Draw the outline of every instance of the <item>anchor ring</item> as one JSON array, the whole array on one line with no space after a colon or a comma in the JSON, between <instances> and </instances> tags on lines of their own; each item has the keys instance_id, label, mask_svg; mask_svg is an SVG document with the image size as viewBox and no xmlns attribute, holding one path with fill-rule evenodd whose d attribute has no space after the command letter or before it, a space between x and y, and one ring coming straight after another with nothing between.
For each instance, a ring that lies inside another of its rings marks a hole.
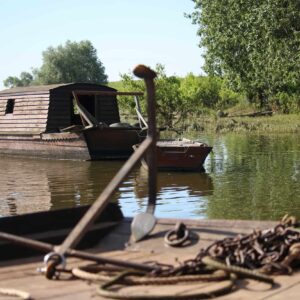
<instances>
[{"instance_id":1,"label":"anchor ring","mask_svg":"<svg viewBox=\"0 0 300 300\"><path fill-rule=\"evenodd\" d=\"M66 264L66 260L64 256L58 253L54 252L51 252L44 256L44 264L47 265L51 260L56 262L56 266L60 264L63 269L65 268Z\"/></svg>"},{"instance_id":2,"label":"anchor ring","mask_svg":"<svg viewBox=\"0 0 300 300\"><path fill-rule=\"evenodd\" d=\"M61 269L65 269L66 264L66 260L64 256L58 253L54 252L51 252L44 256L44 261L45 267L44 269L46 278L48 279L52 279L54 277L58 278L59 277L59 273L57 269L55 268L59 265L61 265Z\"/></svg>"},{"instance_id":3,"label":"anchor ring","mask_svg":"<svg viewBox=\"0 0 300 300\"><path fill-rule=\"evenodd\" d=\"M164 238L165 243L170 246L175 247L182 245L189 237L190 234L189 231L183 223L180 223L176 225L175 229L173 229L167 232Z\"/></svg>"}]
</instances>

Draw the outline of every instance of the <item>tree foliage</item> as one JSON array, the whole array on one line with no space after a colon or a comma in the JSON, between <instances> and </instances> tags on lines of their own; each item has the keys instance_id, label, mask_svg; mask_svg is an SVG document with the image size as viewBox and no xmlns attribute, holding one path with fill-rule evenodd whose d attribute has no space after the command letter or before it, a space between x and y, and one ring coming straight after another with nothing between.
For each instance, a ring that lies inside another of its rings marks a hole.
<instances>
[{"instance_id":1,"label":"tree foliage","mask_svg":"<svg viewBox=\"0 0 300 300\"><path fill-rule=\"evenodd\" d=\"M4 86L9 88L14 87L28 86L33 80L33 75L30 73L26 72L22 72L20 75L20 77L9 76L8 78L3 81Z\"/></svg>"},{"instance_id":2,"label":"tree foliage","mask_svg":"<svg viewBox=\"0 0 300 300\"><path fill-rule=\"evenodd\" d=\"M97 56L97 51L89 40L85 41L77 42L66 41L65 45L60 45L56 48L50 47L42 53L43 59L42 66L33 70L32 74L27 72L22 72L19 78L10 76L4 81L4 85L8 87L21 86L26 86L34 84L38 85L60 83L80 82L103 83L107 83L107 76L105 73L105 69L102 63Z\"/></svg>"},{"instance_id":3,"label":"tree foliage","mask_svg":"<svg viewBox=\"0 0 300 300\"><path fill-rule=\"evenodd\" d=\"M182 97L187 104L193 112L198 107L202 107L215 108L220 99L219 95L221 87L221 79L216 77L196 76L191 73L184 78L181 83L181 91Z\"/></svg>"},{"instance_id":4,"label":"tree foliage","mask_svg":"<svg viewBox=\"0 0 300 300\"><path fill-rule=\"evenodd\" d=\"M105 73L105 68L97 56L97 51L93 46L91 42L86 40L87 41L75 42L67 41L65 45L60 45L56 48L50 47L45 51L43 53L43 64L40 69L35 70L37 83L44 84L75 82L84 82L103 83L107 83L107 76Z\"/></svg>"},{"instance_id":5,"label":"tree foliage","mask_svg":"<svg viewBox=\"0 0 300 300\"><path fill-rule=\"evenodd\" d=\"M155 70L157 74L155 81L156 92L157 112L159 124L169 128L173 128L182 123L193 115L198 115L210 109L224 109L237 103L240 99L240 95L225 87L224 82L220 77L197 76L191 73L185 77L181 78L174 76L167 76L163 65L157 63ZM145 86L142 80L135 80L131 74L122 74L122 86L127 91L136 91L145 92ZM123 108L133 111L133 102L124 96L120 102ZM146 101L142 96L141 101L143 111L145 112Z\"/></svg>"},{"instance_id":6,"label":"tree foliage","mask_svg":"<svg viewBox=\"0 0 300 300\"><path fill-rule=\"evenodd\" d=\"M183 117L185 116L186 110L184 106L180 92L180 79L175 76L168 76L166 75L164 66L160 64L156 64L155 70L157 74L157 78L155 79L156 95L156 104L157 102L156 110L158 118L158 121L161 126L166 126L172 129L176 123ZM146 92L144 83L140 80L135 80L131 74L121 74L124 90ZM124 107L130 108L130 102L124 97L122 102L121 102ZM141 97L141 106L143 111L145 111L146 102L145 97Z\"/></svg>"},{"instance_id":7,"label":"tree foliage","mask_svg":"<svg viewBox=\"0 0 300 300\"><path fill-rule=\"evenodd\" d=\"M281 92L293 93L298 92L300 84L300 2L296 0L228 0L224 1L214 0L193 0L195 4L195 10L190 16L195 24L199 25L198 33L201 39L200 45L206 49L205 57L205 70L210 75L220 75L228 78L232 87L239 91L245 91L251 101L258 101L263 106L267 100Z\"/></svg>"}]
</instances>

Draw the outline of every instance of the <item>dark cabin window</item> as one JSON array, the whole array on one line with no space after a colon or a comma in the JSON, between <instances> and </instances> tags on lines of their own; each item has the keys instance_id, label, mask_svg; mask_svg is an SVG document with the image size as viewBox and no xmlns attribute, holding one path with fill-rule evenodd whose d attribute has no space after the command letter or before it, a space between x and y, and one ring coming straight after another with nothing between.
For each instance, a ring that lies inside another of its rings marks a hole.
<instances>
[{"instance_id":1,"label":"dark cabin window","mask_svg":"<svg viewBox=\"0 0 300 300\"><path fill-rule=\"evenodd\" d=\"M16 99L8 99L7 102L6 107L5 114L12 114L14 110L15 100Z\"/></svg>"}]
</instances>

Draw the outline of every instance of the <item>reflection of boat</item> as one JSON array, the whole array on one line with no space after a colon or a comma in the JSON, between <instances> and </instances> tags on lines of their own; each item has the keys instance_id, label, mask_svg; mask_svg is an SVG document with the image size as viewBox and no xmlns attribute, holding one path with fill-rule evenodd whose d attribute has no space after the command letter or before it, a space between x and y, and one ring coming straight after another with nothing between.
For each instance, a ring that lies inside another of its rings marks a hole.
<instances>
[{"instance_id":1,"label":"reflection of boat","mask_svg":"<svg viewBox=\"0 0 300 300\"><path fill-rule=\"evenodd\" d=\"M187 191L189 196L200 196L211 195L213 192L213 181L211 177L207 173L203 172L192 172L188 173L184 172L161 172L157 174L157 190L159 198L165 191L172 190L183 190ZM134 180L134 192L137 198L141 199L147 197L148 194L147 189L147 185L148 177L147 170L143 167L141 167L136 174L137 175Z\"/></svg>"},{"instance_id":2,"label":"reflection of boat","mask_svg":"<svg viewBox=\"0 0 300 300\"><path fill-rule=\"evenodd\" d=\"M73 84L60 84L44 86L11 88L0 92L0 153L69 159L79 159L84 160L110 158L125 158L131 155L133 145L141 142L144 138L145 131L141 129L142 123L132 126L126 123L120 123L120 115L117 100L117 96L121 95L134 96L137 104L137 96L142 93L119 93L114 89L105 86L94 84L75 83Z\"/></svg>"},{"instance_id":3,"label":"reflection of boat","mask_svg":"<svg viewBox=\"0 0 300 300\"><path fill-rule=\"evenodd\" d=\"M82 161L37 159L26 157L19 157L6 155L2 155L0 162L0 216L17 215L33 212L51 210L68 207L90 204L104 188L123 163L119 161L103 161L91 162ZM120 196L118 191L116 195L113 199L115 200ZM100 172L103 175L99 176Z\"/></svg>"},{"instance_id":4,"label":"reflection of boat","mask_svg":"<svg viewBox=\"0 0 300 300\"><path fill-rule=\"evenodd\" d=\"M186 139L180 140L159 140L157 143L157 165L159 170L186 171L204 171L203 165L207 156L211 152L212 148L206 144L193 141ZM147 168L147 164L145 158L142 162L143 166ZM136 144L133 149L137 149Z\"/></svg>"}]
</instances>

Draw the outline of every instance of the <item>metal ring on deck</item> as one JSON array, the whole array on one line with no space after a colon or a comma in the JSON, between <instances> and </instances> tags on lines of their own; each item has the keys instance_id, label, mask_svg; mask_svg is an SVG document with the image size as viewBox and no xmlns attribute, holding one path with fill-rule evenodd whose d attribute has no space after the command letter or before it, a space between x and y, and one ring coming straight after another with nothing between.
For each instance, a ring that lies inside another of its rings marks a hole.
<instances>
[{"instance_id":1,"label":"metal ring on deck","mask_svg":"<svg viewBox=\"0 0 300 300\"><path fill-rule=\"evenodd\" d=\"M176 224L175 228L167 232L164 238L165 243L170 246L175 247L182 245L189 237L190 234L188 229L187 228L183 223L180 222Z\"/></svg>"},{"instance_id":2,"label":"metal ring on deck","mask_svg":"<svg viewBox=\"0 0 300 300\"><path fill-rule=\"evenodd\" d=\"M58 253L54 252L52 252L48 253L48 254L44 256L44 264L47 265L52 259L52 261L55 260L55 262L58 264L56 265L60 264L63 269L65 268L66 264L66 260L64 256Z\"/></svg>"},{"instance_id":3,"label":"metal ring on deck","mask_svg":"<svg viewBox=\"0 0 300 300\"><path fill-rule=\"evenodd\" d=\"M45 275L47 279L51 279L54 277L59 277L59 272L57 272L56 267L61 264L61 268L64 269L65 269L66 264L66 260L64 256L58 253L54 252L51 252L44 256L44 261L45 267L44 272L45 270Z\"/></svg>"}]
</instances>

